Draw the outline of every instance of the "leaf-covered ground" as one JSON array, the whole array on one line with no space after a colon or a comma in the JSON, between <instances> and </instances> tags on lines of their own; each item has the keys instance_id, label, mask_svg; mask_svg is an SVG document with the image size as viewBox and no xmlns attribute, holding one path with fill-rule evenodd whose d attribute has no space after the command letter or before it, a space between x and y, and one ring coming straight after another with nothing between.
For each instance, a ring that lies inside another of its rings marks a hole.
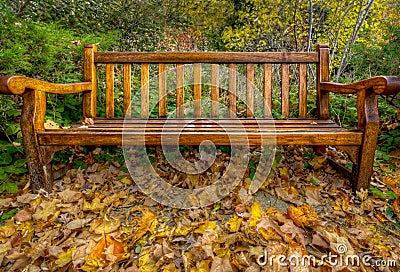
<instances>
[{"instance_id":1,"label":"leaf-covered ground","mask_svg":"<svg viewBox=\"0 0 400 272\"><path fill-rule=\"evenodd\" d=\"M270 175L259 191L253 195L248 192L250 179L245 177L231 194L215 204L201 209L181 210L160 205L141 192L119 161L99 160L108 156L103 150L95 149L83 155L82 165L89 165L85 170L73 169L55 183L53 193L49 195L45 192L33 194L22 178L18 194L1 194L0 261L0 271L249 271L399 271L400 267L400 160L392 159L391 166L381 163L376 165L372 190L352 193L347 180L330 167L325 156L316 156L309 147L286 147L278 149L278 155ZM187 175L175 171L168 166L157 148L149 151L153 165L162 176L173 184L187 189L212 183L221 176L230 160L226 150L219 150L217 159L211 169L200 175ZM252 150L250 166L245 176L252 176L259 157L259 150ZM331 148L328 152L329 157L343 164L348 164L346 156ZM196 150L189 148L182 151L188 160L196 160Z\"/></svg>"}]
</instances>

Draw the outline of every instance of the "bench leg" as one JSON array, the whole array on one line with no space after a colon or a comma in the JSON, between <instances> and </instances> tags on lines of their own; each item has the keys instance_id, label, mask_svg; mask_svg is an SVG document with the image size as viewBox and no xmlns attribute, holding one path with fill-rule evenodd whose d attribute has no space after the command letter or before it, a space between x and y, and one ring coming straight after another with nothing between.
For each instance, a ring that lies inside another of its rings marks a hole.
<instances>
[{"instance_id":1,"label":"bench leg","mask_svg":"<svg viewBox=\"0 0 400 272\"><path fill-rule=\"evenodd\" d=\"M358 162L357 166L353 170L353 190L357 191L361 189L368 189L370 184L371 178L373 171L373 165L379 130L379 118L377 104L377 96L372 92L365 94L365 103L360 103L363 108L365 115L362 119L364 119L360 124L364 132L363 141L361 146L359 150L358 158Z\"/></svg>"},{"instance_id":2,"label":"bench leg","mask_svg":"<svg viewBox=\"0 0 400 272\"><path fill-rule=\"evenodd\" d=\"M34 90L23 93L23 107L21 117L21 129L23 137L24 145L32 190L33 192L37 192L38 190L43 189L50 193L52 190L51 174L49 171L51 168L44 163L42 151L39 145L37 137L37 128L34 126L37 122L37 117L40 113L36 103L38 99L37 95Z\"/></svg>"}]
</instances>

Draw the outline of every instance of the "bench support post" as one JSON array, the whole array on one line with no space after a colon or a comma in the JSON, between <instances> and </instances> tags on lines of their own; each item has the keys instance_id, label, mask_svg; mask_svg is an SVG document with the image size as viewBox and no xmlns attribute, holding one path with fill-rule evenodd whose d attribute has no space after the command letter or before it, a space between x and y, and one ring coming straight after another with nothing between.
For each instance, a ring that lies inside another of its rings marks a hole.
<instances>
[{"instance_id":1,"label":"bench support post","mask_svg":"<svg viewBox=\"0 0 400 272\"><path fill-rule=\"evenodd\" d=\"M364 132L362 144L359 150L358 157L358 163L353 171L353 190L368 189L373 171L373 165L379 130L378 100L378 96L372 91L366 91L364 90L357 93L357 108L359 123L359 129L363 130Z\"/></svg>"},{"instance_id":2,"label":"bench support post","mask_svg":"<svg viewBox=\"0 0 400 272\"><path fill-rule=\"evenodd\" d=\"M21 117L21 127L29 172L30 176L30 180L33 192L37 192L40 188L50 193L52 191L51 170L50 165L44 163L41 149L39 146L37 135L37 131L44 130L44 118L46 107L46 94L43 92L32 90L27 90L23 95L23 105Z\"/></svg>"}]
</instances>

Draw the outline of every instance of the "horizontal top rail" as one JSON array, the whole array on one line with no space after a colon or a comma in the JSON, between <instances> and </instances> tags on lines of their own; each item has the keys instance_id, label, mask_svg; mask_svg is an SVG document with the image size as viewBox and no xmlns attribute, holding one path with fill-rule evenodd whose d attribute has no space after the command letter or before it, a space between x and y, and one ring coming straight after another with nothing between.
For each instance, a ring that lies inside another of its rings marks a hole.
<instances>
[{"instance_id":1,"label":"horizontal top rail","mask_svg":"<svg viewBox=\"0 0 400 272\"><path fill-rule=\"evenodd\" d=\"M99 63L170 63L174 64L181 63L318 63L318 52L159 52L155 53L151 52L94 52L94 62Z\"/></svg>"}]
</instances>

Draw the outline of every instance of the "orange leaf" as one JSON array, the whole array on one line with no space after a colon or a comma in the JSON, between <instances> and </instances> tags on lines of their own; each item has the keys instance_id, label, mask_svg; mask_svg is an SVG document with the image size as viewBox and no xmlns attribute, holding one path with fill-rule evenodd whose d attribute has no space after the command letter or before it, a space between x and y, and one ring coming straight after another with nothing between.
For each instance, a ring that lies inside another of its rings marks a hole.
<instances>
[{"instance_id":1,"label":"orange leaf","mask_svg":"<svg viewBox=\"0 0 400 272\"><path fill-rule=\"evenodd\" d=\"M107 265L111 262L118 262L123 257L125 253L125 249L122 243L116 240L111 236L105 236L98 242L96 246L90 254L86 258L86 264L91 266L98 267L103 267Z\"/></svg>"},{"instance_id":2,"label":"orange leaf","mask_svg":"<svg viewBox=\"0 0 400 272\"><path fill-rule=\"evenodd\" d=\"M288 209L288 214L291 219L292 219L296 226L303 227L301 226L310 227L316 225L319 219L317 213L313 210L311 206L307 204L303 204L299 207L290 206Z\"/></svg>"}]
</instances>

